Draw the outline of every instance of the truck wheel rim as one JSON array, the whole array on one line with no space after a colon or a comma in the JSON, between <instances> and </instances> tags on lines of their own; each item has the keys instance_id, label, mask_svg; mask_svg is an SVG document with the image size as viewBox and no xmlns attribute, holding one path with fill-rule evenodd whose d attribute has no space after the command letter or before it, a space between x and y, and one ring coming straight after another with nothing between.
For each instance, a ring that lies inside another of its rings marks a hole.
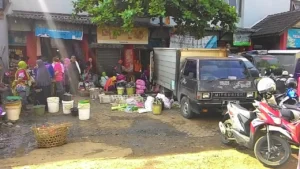
<instances>
[{"instance_id":1,"label":"truck wheel rim","mask_svg":"<svg viewBox=\"0 0 300 169\"><path fill-rule=\"evenodd\" d=\"M183 112L186 116L188 113L188 106L189 106L187 102L185 102L184 105L183 110Z\"/></svg>"}]
</instances>

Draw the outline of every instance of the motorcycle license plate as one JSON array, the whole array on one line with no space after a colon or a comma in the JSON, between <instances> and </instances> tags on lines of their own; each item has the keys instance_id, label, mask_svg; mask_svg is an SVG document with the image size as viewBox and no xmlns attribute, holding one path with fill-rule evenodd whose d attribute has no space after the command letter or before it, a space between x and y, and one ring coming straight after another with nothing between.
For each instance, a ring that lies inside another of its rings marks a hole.
<instances>
[{"instance_id":1,"label":"motorcycle license plate","mask_svg":"<svg viewBox=\"0 0 300 169\"><path fill-rule=\"evenodd\" d=\"M234 103L235 104L239 104L241 102L239 101L227 100L222 102L224 103L222 104Z\"/></svg>"}]
</instances>

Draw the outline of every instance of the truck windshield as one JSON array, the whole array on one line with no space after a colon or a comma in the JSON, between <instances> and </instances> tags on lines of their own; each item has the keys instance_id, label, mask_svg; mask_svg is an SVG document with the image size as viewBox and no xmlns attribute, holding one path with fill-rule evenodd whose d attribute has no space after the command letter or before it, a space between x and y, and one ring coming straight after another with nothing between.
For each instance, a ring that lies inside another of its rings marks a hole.
<instances>
[{"instance_id":1,"label":"truck windshield","mask_svg":"<svg viewBox=\"0 0 300 169\"><path fill-rule=\"evenodd\" d=\"M204 61L200 61L200 80L214 80L227 79L232 80L241 79L245 79L249 77L249 73L245 66L244 62L241 59L240 61L236 60L206 60Z\"/></svg>"}]
</instances>

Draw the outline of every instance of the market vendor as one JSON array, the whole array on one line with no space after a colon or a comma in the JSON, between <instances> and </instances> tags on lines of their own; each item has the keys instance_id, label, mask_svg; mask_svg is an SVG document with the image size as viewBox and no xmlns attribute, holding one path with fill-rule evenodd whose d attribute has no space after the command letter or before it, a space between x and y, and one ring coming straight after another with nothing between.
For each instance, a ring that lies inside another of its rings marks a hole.
<instances>
[{"instance_id":1,"label":"market vendor","mask_svg":"<svg viewBox=\"0 0 300 169\"><path fill-rule=\"evenodd\" d=\"M104 90L107 91L111 91L115 90L115 83L117 79L116 76L112 76L114 77L109 78L106 83L104 87Z\"/></svg>"},{"instance_id":2,"label":"market vendor","mask_svg":"<svg viewBox=\"0 0 300 169\"><path fill-rule=\"evenodd\" d=\"M29 88L28 83L29 85L30 78L29 74L27 72L27 66L26 62L22 61L21 60L18 64L18 69L15 74L15 81L14 81L12 86L13 92L15 95L19 95L22 99L22 108L26 110L27 100L27 98L29 94Z\"/></svg>"},{"instance_id":3,"label":"market vendor","mask_svg":"<svg viewBox=\"0 0 300 169\"><path fill-rule=\"evenodd\" d=\"M123 61L121 59L120 61L119 59L118 64L115 68L114 66L115 75L120 74L122 74L124 70L125 69L123 65Z\"/></svg>"}]
</instances>

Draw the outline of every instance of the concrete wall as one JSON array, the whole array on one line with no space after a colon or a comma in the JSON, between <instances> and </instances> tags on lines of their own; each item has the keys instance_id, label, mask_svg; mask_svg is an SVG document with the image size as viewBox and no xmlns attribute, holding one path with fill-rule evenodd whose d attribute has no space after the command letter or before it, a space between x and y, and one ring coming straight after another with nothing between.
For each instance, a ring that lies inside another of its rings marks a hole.
<instances>
[{"instance_id":1,"label":"concrete wall","mask_svg":"<svg viewBox=\"0 0 300 169\"><path fill-rule=\"evenodd\" d=\"M0 56L2 59L4 63L4 65L5 71L7 69L9 65L8 52L8 29L7 20L5 16L1 21L0 19ZM4 46L4 53L2 53L2 49ZM2 74L3 72L0 71ZM1 62L0 64L1 66Z\"/></svg>"},{"instance_id":2,"label":"concrete wall","mask_svg":"<svg viewBox=\"0 0 300 169\"><path fill-rule=\"evenodd\" d=\"M266 17L268 15L289 11L290 9L290 0L242 0L243 2L242 12L242 16L239 27L240 26L246 28L250 28L255 24Z\"/></svg>"},{"instance_id":3,"label":"concrete wall","mask_svg":"<svg viewBox=\"0 0 300 169\"><path fill-rule=\"evenodd\" d=\"M45 12L56 13L71 14L72 12L73 7L72 2L74 0L10 0L12 4L10 10L30 11L35 12Z\"/></svg>"}]
</instances>

